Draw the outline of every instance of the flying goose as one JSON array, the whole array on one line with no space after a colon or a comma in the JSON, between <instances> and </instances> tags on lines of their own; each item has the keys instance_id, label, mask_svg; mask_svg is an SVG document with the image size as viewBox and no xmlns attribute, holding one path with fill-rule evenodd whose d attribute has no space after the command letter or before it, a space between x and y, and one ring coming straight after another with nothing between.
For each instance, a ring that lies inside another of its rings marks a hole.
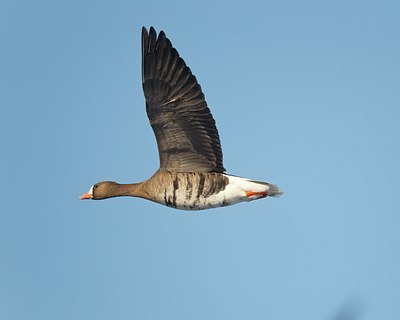
<instances>
[{"instance_id":1,"label":"flying goose","mask_svg":"<svg viewBox=\"0 0 400 320\"><path fill-rule=\"evenodd\" d=\"M283 194L276 185L270 183L252 180L227 174L223 164L221 145L216 125L205 100L203 92L194 75L168 39L162 30L157 36L154 28L150 26L149 33L145 27L142 27L142 81L146 104L146 111L157 141L160 163L160 167L152 177L140 183L122 184L110 181L99 182L93 185L88 192L82 195L79 199L90 199L97 200L121 196L127 196L144 198L172 208L187 210L199 210L226 206L245 201L250 201L271 196L278 196Z\"/></svg>"}]
</instances>

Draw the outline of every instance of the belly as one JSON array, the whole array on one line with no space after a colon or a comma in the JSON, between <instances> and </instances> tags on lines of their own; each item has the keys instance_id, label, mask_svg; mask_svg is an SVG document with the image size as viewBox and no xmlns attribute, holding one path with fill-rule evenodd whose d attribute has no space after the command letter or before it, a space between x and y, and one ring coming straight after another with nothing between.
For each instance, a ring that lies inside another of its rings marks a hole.
<instances>
[{"instance_id":1,"label":"belly","mask_svg":"<svg viewBox=\"0 0 400 320\"><path fill-rule=\"evenodd\" d=\"M243 192L232 187L229 183L229 179L224 174L216 173L171 173L167 180L170 182L166 184L164 180L160 187L160 191L154 200L157 202L173 208L184 210L200 210L226 206L234 204L246 200L243 196Z\"/></svg>"},{"instance_id":2,"label":"belly","mask_svg":"<svg viewBox=\"0 0 400 320\"><path fill-rule=\"evenodd\" d=\"M232 196L226 189L216 194L204 196L201 195L199 196L188 193L182 192L183 193L177 192L175 196L173 195L166 196L163 200L163 204L173 208L184 210L201 210L213 208L222 207L234 204L246 200L241 196Z\"/></svg>"}]
</instances>

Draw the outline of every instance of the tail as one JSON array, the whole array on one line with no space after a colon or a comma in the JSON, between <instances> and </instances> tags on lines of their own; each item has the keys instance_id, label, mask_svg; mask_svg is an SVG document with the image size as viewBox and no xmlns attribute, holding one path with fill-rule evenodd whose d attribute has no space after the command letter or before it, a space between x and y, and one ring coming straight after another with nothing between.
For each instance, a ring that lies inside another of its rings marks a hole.
<instances>
[{"instance_id":1,"label":"tail","mask_svg":"<svg viewBox=\"0 0 400 320\"><path fill-rule=\"evenodd\" d=\"M269 188L268 192L268 196L275 197L279 197L283 194L283 190L282 192L277 185L266 182L250 180L251 182L268 186Z\"/></svg>"}]
</instances>

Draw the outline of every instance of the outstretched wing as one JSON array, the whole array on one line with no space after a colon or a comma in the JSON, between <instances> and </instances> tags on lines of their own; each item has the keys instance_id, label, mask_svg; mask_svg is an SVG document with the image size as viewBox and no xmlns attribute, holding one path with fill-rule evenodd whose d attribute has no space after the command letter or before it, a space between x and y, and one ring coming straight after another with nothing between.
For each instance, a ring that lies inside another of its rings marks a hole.
<instances>
[{"instance_id":1,"label":"outstretched wing","mask_svg":"<svg viewBox=\"0 0 400 320\"><path fill-rule=\"evenodd\" d=\"M160 169L178 172L224 172L221 145L215 122L207 105L201 88L192 72L162 31L157 36L153 26L148 32L144 26L142 32L142 80L144 93L146 100L146 111L157 141L160 160Z\"/></svg>"}]
</instances>

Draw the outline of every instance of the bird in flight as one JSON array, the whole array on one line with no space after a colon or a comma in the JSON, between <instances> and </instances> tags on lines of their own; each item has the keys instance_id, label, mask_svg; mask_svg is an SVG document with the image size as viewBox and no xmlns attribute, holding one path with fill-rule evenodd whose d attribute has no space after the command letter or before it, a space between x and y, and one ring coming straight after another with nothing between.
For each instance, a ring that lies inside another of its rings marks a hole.
<instances>
[{"instance_id":1,"label":"bird in flight","mask_svg":"<svg viewBox=\"0 0 400 320\"><path fill-rule=\"evenodd\" d=\"M225 173L220 140L215 123L200 86L191 71L172 44L163 31L159 32L158 37L154 28L150 27L149 31L143 26L142 31L142 82L146 103L147 115L157 141L160 167L151 178L139 183L121 184L110 181L99 182L93 185L88 192L83 194L79 199L90 199L97 200L122 196L140 197L173 208L185 210L199 210L227 206L242 202L260 199L268 196L275 197L282 194L279 188L271 183L252 180Z\"/></svg>"}]
</instances>

